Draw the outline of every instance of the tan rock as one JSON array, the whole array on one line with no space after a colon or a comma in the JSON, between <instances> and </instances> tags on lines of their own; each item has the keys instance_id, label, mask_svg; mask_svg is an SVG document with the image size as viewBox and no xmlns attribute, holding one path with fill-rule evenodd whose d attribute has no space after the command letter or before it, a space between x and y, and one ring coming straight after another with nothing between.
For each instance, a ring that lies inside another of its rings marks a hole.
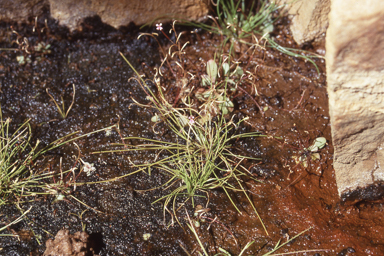
<instances>
[{"instance_id":1,"label":"tan rock","mask_svg":"<svg viewBox=\"0 0 384 256\"><path fill-rule=\"evenodd\" d=\"M322 40L324 39L326 30L328 26L328 14L330 10L331 0L299 0L295 1L287 0L281 0L277 2L280 4L287 4L284 8L288 13L291 19L291 23L290 27L294 40L300 45L306 42L313 41Z\"/></svg>"},{"instance_id":2,"label":"tan rock","mask_svg":"<svg viewBox=\"0 0 384 256\"><path fill-rule=\"evenodd\" d=\"M60 24L67 26L72 30L76 29L80 24L84 18L99 15L102 21L116 28L127 25L132 21L137 25L148 23L159 17L169 16L170 17L179 17L185 19L200 20L206 16L208 12L208 6L201 0L151 0L112 0L108 1L90 0L86 1L70 0L49 0L51 13L52 17L59 20Z\"/></svg>"},{"instance_id":3,"label":"tan rock","mask_svg":"<svg viewBox=\"0 0 384 256\"><path fill-rule=\"evenodd\" d=\"M106 1L90 0L14 0L0 0L0 20L5 21L13 21L24 22L43 13L43 7L50 7L50 12L52 17L58 20L61 25L67 26L72 31L78 28L81 23L85 18L99 15L103 22L117 28L120 26L125 26L132 22L137 25L141 25L151 22L156 18L163 17L162 21L169 20L175 17L197 21L204 19L208 12L207 0L112 0Z\"/></svg>"},{"instance_id":4,"label":"tan rock","mask_svg":"<svg viewBox=\"0 0 384 256\"><path fill-rule=\"evenodd\" d=\"M29 19L28 18L34 17L42 14L43 11L43 7L48 5L48 0L11 0L13 1L7 0L0 0L0 21L15 21L20 23L25 22Z\"/></svg>"},{"instance_id":5,"label":"tan rock","mask_svg":"<svg viewBox=\"0 0 384 256\"><path fill-rule=\"evenodd\" d=\"M329 17L330 25L327 32L326 41L326 54L328 89L333 142L335 150L334 165L339 195L343 194L384 180L384 159L383 155L384 135L384 21L384 0L361 0L349 1L347 5L344 0L332 0L331 11Z\"/></svg>"},{"instance_id":6,"label":"tan rock","mask_svg":"<svg viewBox=\"0 0 384 256\"><path fill-rule=\"evenodd\" d=\"M98 256L94 253L93 246L93 241L89 241L89 235L85 232L77 232L74 234L72 236L68 230L62 229L56 235L54 240L49 239L46 243L46 249L43 256L80 256L93 255Z\"/></svg>"}]
</instances>

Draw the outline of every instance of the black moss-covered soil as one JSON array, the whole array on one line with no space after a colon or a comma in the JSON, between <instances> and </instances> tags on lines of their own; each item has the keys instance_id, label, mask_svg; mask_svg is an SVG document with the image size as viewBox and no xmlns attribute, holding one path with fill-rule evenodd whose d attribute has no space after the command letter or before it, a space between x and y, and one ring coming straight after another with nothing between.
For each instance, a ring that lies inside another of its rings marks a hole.
<instances>
[{"instance_id":1,"label":"black moss-covered soil","mask_svg":"<svg viewBox=\"0 0 384 256\"><path fill-rule=\"evenodd\" d=\"M363 201L353 204L342 203L338 197L332 163L333 152L330 129L324 60L316 59L320 75L312 64L299 58L290 57L272 49L258 49L254 52L250 51L241 59L243 67L255 77L254 84L244 83L231 97L235 105L233 114L237 117L250 117L239 130L244 131L257 131L270 136L238 140L233 145L244 154L263 159L245 163L249 170L261 183L245 177L248 192L269 234L264 231L258 218L242 193L232 194L241 211L239 215L222 190L210 191L207 217L217 220L211 224L209 219L196 230L209 255L215 255L221 247L236 256L249 241L255 241L243 255L261 255L272 249L279 240L281 244L307 228L312 228L282 248L279 252L308 251L298 255L384 255L384 222L382 201ZM71 34L52 20L48 20L48 29L39 34L31 32L35 22L20 25L0 23L0 48L18 48L11 27L23 38L27 36L30 47L42 42L51 45L49 54L34 53L30 54L20 51L0 51L0 99L3 118L11 118L14 127L30 118L34 141L40 140L43 146L71 132L87 133L119 123L121 135L170 140L166 127L160 126L162 133L155 134L150 120L153 114L150 110L132 104L134 98L144 103L146 95L135 81L127 81L135 75L118 53L123 53L141 73L153 79L153 68L159 67L161 60L158 43L150 37L137 38L140 31L132 26L116 30L103 24L96 18L85 21L82 32ZM63 200L55 202L55 195L49 195L23 198L22 210L33 207L25 220L3 231L4 234L18 234L20 238L0 237L0 255L42 255L45 249L45 241L53 238L59 230L65 228L74 233L84 229L97 244L95 251L100 255L187 255L184 250L195 256L201 250L195 237L186 225L185 209L179 210L181 225L171 225L171 215L163 210L162 203L151 204L169 191L159 187L169 179L164 173L154 170L150 174L142 172L106 183L70 186L70 194ZM103 181L133 172L130 161L137 162L154 157L137 152L126 154L90 154L95 151L112 149L112 143L121 143L120 133L112 129L110 136L105 132L96 133L72 143L44 155L36 164L36 171L61 173L59 162L62 157L62 171L74 167L80 148L81 160L94 164L96 170L91 176L81 173L77 178L77 183ZM205 63L214 56L221 38L206 33L194 34L187 33L180 40L190 42L186 49L185 69L195 75L197 80L205 71ZM321 160L311 160L309 153L307 168L293 160L318 137L326 137L328 145L319 151ZM296 47L285 22L276 26L274 36L279 43L288 47ZM14 203L0 207L0 220L4 226L21 215ZM73 92L72 84L76 85L75 102L66 118L62 118L46 90L61 104L61 96L67 108L71 103ZM165 78L161 80L168 89L168 98L171 102L177 95L174 79L164 67ZM308 44L305 49L314 52L324 53L324 46ZM32 61L23 65L18 63L17 56L23 55ZM158 37L165 50L170 43L161 33ZM185 207L192 216L194 208L189 202ZM207 198L197 198L197 202L203 205L207 204ZM60 182L57 178L43 181L50 184ZM39 26L44 28L44 17L39 17ZM68 185L72 176L64 176ZM143 238L143 234L150 234L148 241ZM154 28L145 32L156 32Z\"/></svg>"}]
</instances>

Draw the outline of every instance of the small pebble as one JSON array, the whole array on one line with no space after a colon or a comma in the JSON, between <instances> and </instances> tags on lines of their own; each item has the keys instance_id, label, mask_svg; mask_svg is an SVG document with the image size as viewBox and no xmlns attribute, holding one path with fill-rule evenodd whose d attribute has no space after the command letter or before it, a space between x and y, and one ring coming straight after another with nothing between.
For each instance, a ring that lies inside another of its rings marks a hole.
<instances>
[{"instance_id":1,"label":"small pebble","mask_svg":"<svg viewBox=\"0 0 384 256\"><path fill-rule=\"evenodd\" d=\"M144 233L143 235L143 239L146 241L148 241L151 236L151 234L149 233Z\"/></svg>"}]
</instances>

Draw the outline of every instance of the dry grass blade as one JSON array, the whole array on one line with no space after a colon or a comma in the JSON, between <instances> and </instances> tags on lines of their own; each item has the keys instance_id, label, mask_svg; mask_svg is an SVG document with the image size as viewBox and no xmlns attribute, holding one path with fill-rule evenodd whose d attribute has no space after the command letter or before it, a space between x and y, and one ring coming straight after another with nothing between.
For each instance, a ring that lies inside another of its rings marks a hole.
<instances>
[{"instance_id":1,"label":"dry grass blade","mask_svg":"<svg viewBox=\"0 0 384 256\"><path fill-rule=\"evenodd\" d=\"M46 90L47 93L53 101L57 108L59 113L64 120L68 115L68 114L72 107L75 101L75 86L76 85L72 84L73 88L73 95L71 104L67 110L66 112L65 110L65 106L63 97L61 97L62 103L62 107L61 109L58 103L50 93L48 87Z\"/></svg>"},{"instance_id":2,"label":"dry grass blade","mask_svg":"<svg viewBox=\"0 0 384 256\"><path fill-rule=\"evenodd\" d=\"M287 241L283 243L277 242L274 248L270 251L264 254L261 255L264 256L276 256L293 255L311 253L315 252L319 252L330 251L328 250L321 249L305 250L282 253L276 253L276 250L277 251L303 234L310 230L313 227L310 227L291 238L287 240ZM189 223L187 223L188 228L190 229L196 238L200 247L204 254L204 256L209 256L208 252L207 254L207 250L203 245L203 244L198 235L190 217L186 212L187 218ZM238 256L242 256L246 251L254 242L255 241L251 241L246 244L242 249ZM222 255L226 256L230 256L233 254L231 254L227 251L221 248L217 249L221 252L213 255L216 256ZM203 255L200 253L199 251L199 255Z\"/></svg>"},{"instance_id":3,"label":"dry grass blade","mask_svg":"<svg viewBox=\"0 0 384 256\"><path fill-rule=\"evenodd\" d=\"M32 206L19 217L15 220L5 226L1 228L0 227L0 231L2 231L7 228L21 221L24 217L25 216L29 213L32 208ZM2 236L16 236L18 235L10 234L0 234L0 238Z\"/></svg>"}]
</instances>

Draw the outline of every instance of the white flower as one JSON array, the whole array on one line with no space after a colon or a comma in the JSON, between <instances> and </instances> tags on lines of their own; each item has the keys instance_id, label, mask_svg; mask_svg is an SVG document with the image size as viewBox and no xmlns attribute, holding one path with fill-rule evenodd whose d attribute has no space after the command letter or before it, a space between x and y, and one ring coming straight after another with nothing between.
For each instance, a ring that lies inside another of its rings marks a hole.
<instances>
[{"instance_id":1,"label":"white flower","mask_svg":"<svg viewBox=\"0 0 384 256\"><path fill-rule=\"evenodd\" d=\"M160 30L159 31L163 30L162 23L158 23L160 24L156 24L156 30Z\"/></svg>"},{"instance_id":2,"label":"white flower","mask_svg":"<svg viewBox=\"0 0 384 256\"><path fill-rule=\"evenodd\" d=\"M112 133L112 127L105 129L105 136L110 136Z\"/></svg>"},{"instance_id":3,"label":"white flower","mask_svg":"<svg viewBox=\"0 0 384 256\"><path fill-rule=\"evenodd\" d=\"M83 171L88 175L86 176L90 176L92 172L96 171L96 168L95 168L93 163L91 164L87 162L82 161L83 165Z\"/></svg>"}]
</instances>

